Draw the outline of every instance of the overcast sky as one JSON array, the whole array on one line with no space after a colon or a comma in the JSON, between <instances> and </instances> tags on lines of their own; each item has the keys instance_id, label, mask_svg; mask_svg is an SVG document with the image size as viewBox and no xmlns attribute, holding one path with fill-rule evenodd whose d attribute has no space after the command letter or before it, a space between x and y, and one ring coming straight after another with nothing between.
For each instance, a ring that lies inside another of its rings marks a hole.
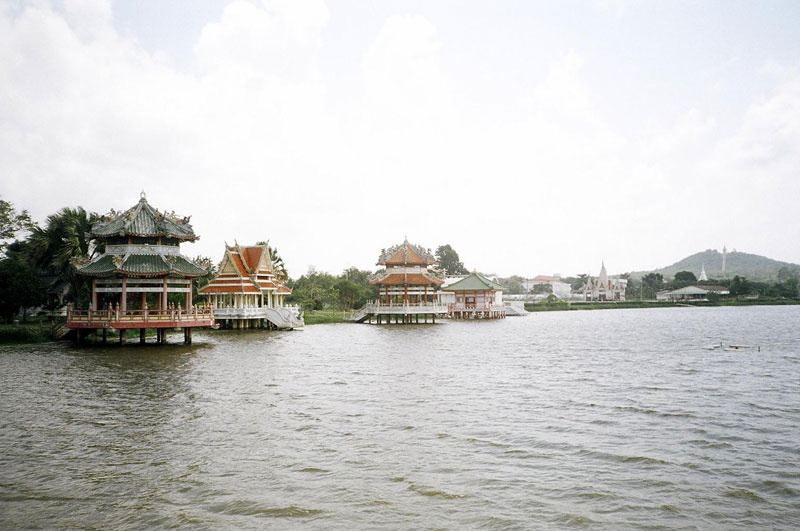
<instances>
[{"instance_id":1,"label":"overcast sky","mask_svg":"<svg viewBox=\"0 0 800 531\"><path fill-rule=\"evenodd\" d=\"M380 250L405 239L432 248L449 242L469 268L505 275L597 273L602 259L611 273L657 268L707 248L730 247L800 264L800 1L655 2L618 0L533 2L253 0L0 1L0 195L40 220L65 205L100 212L131 207L144 189L152 206L191 217L201 241L184 247L184 254L221 260L224 241L248 244L267 239L277 247L295 278L312 266L335 274L350 266L373 270Z\"/></svg>"}]
</instances>

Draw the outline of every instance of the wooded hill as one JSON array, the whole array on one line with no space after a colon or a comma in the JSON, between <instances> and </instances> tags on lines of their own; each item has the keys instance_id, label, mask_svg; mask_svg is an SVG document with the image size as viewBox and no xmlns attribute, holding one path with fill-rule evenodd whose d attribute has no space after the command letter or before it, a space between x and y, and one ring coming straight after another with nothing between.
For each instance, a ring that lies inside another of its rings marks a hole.
<instances>
[{"instance_id":1,"label":"wooded hill","mask_svg":"<svg viewBox=\"0 0 800 531\"><path fill-rule=\"evenodd\" d=\"M800 265L771 259L760 255L734 251L728 251L726 259L726 272L722 273L722 253L713 248L689 256L669 266L654 270L655 273L660 273L666 278L672 278L678 271L690 271L699 277L703 265L709 279L731 278L737 275L746 277L749 281L766 282L775 282L779 280L779 271L784 267L790 272L800 273ZM632 277L639 278L647 272L633 272Z\"/></svg>"}]
</instances>

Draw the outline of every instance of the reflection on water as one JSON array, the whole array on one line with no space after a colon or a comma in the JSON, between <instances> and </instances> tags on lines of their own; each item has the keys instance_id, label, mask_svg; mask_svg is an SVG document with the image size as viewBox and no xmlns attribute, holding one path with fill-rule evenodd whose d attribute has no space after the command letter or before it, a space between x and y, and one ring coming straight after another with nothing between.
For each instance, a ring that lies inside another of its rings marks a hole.
<instances>
[{"instance_id":1,"label":"reflection on water","mask_svg":"<svg viewBox=\"0 0 800 531\"><path fill-rule=\"evenodd\" d=\"M197 335L194 345L71 348L68 344L3 348L0 359L0 527L128 527L487 528L790 528L800 521L800 307L750 308L690 308L537 314L502 321L411 326L317 325L298 333L218 332ZM706 348L719 343L761 347L729 351Z\"/></svg>"}]
</instances>

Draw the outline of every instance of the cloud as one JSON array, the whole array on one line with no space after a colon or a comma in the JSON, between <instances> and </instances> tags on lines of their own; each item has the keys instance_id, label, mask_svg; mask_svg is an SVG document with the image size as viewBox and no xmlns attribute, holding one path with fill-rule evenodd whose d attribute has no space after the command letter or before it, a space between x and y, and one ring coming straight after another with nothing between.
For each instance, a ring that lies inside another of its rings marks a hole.
<instances>
[{"instance_id":1,"label":"cloud","mask_svg":"<svg viewBox=\"0 0 800 531\"><path fill-rule=\"evenodd\" d=\"M563 268L565 274L594 268L602 257L619 269L663 265L674 258L676 245L686 245L689 251L714 245L723 233L757 234L735 246L758 251L778 226L791 226L792 198L800 195L796 173L800 135L800 84L796 69L772 62L756 73L773 87L762 97L723 120L694 99L673 116L648 115L636 131L612 114L592 81L594 55L576 47L556 53L549 67L532 75L523 99L479 98L463 88L470 81L448 69L448 46L432 19L419 15L392 15L381 21L373 40L357 49L349 60L360 60L363 98L345 113L328 103L328 84L342 82L321 67L331 15L324 2L230 2L217 20L207 23L194 44L194 63L181 70L115 30L107 1L73 0L56 8L45 2L21 4L0 10L0 163L4 169L0 194L41 219L61 206L80 204L92 210L129 207L143 187L156 206L191 215L203 239L188 253L218 257L223 240L252 242L268 238L277 245L295 275L311 264L334 272L353 264L370 268L378 250L407 236L428 246L450 242L471 267L507 273Z\"/></svg>"}]
</instances>

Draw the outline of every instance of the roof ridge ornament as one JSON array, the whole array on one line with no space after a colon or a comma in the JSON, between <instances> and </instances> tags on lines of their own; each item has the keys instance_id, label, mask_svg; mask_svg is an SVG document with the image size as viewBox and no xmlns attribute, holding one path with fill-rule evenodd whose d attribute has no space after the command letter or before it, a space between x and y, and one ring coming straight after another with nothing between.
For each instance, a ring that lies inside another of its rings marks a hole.
<instances>
[{"instance_id":1,"label":"roof ridge ornament","mask_svg":"<svg viewBox=\"0 0 800 531\"><path fill-rule=\"evenodd\" d=\"M146 202L146 194L143 188L140 193L140 202Z\"/></svg>"}]
</instances>

